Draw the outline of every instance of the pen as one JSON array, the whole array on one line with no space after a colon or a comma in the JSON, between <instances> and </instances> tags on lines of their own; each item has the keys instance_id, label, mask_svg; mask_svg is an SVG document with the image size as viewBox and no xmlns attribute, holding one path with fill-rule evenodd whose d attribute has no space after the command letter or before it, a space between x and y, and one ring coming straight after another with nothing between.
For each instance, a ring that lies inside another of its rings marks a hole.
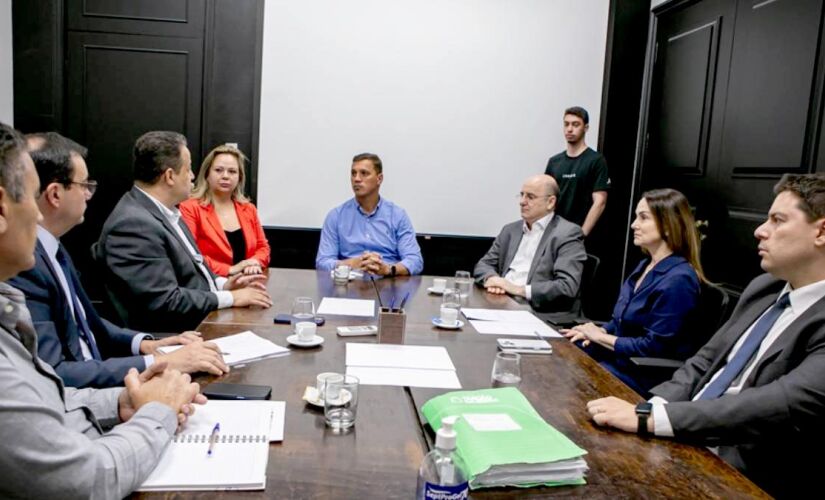
<instances>
[{"instance_id":1,"label":"pen","mask_svg":"<svg viewBox=\"0 0 825 500\"><path fill-rule=\"evenodd\" d=\"M374 277L370 276L371 280L377 296L380 308L383 309L383 306L380 294L377 288Z\"/></svg>"},{"instance_id":2,"label":"pen","mask_svg":"<svg viewBox=\"0 0 825 500\"><path fill-rule=\"evenodd\" d=\"M393 308L396 298L397 297L393 296L391 301L389 305L389 309L391 313L393 310Z\"/></svg>"},{"instance_id":3,"label":"pen","mask_svg":"<svg viewBox=\"0 0 825 500\"><path fill-rule=\"evenodd\" d=\"M220 424L216 423L211 433L209 440L209 445L208 449L207 456L212 456L214 446L217 441L219 435L220 429Z\"/></svg>"},{"instance_id":4,"label":"pen","mask_svg":"<svg viewBox=\"0 0 825 500\"><path fill-rule=\"evenodd\" d=\"M398 309L399 309L399 312L402 311L405 304L408 299L409 295L409 292L407 292L401 302Z\"/></svg>"}]
</instances>

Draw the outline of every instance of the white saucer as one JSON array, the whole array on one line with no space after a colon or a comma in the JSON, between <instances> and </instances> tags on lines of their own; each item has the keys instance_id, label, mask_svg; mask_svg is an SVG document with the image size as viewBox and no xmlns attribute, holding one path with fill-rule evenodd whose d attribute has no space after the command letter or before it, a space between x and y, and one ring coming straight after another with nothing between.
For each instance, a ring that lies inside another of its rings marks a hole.
<instances>
[{"instance_id":1,"label":"white saucer","mask_svg":"<svg viewBox=\"0 0 825 500\"><path fill-rule=\"evenodd\" d=\"M353 270L351 270L349 276L349 281L362 278L363 277L363 273L359 271ZM330 270L330 275L334 280L334 270Z\"/></svg>"},{"instance_id":2,"label":"white saucer","mask_svg":"<svg viewBox=\"0 0 825 500\"><path fill-rule=\"evenodd\" d=\"M297 334L293 334L286 338L287 342L294 346L301 347L312 347L320 345L324 342L324 338L320 336L316 335L312 341L306 342L300 341Z\"/></svg>"},{"instance_id":3,"label":"white saucer","mask_svg":"<svg viewBox=\"0 0 825 500\"><path fill-rule=\"evenodd\" d=\"M464 322L458 319L454 325L449 325L442 323L440 317L432 317L432 324L439 328L452 330L456 330L461 328L464 326Z\"/></svg>"},{"instance_id":4,"label":"white saucer","mask_svg":"<svg viewBox=\"0 0 825 500\"><path fill-rule=\"evenodd\" d=\"M437 295L443 295L447 288L437 289L431 286L427 288L428 293L434 294Z\"/></svg>"},{"instance_id":5,"label":"white saucer","mask_svg":"<svg viewBox=\"0 0 825 500\"><path fill-rule=\"evenodd\" d=\"M311 386L307 386L304 393L302 399L311 405L323 408L324 406L324 402L321 398L321 392L316 389L318 388ZM352 398L351 392L342 389L343 402L342 405L348 403Z\"/></svg>"}]
</instances>

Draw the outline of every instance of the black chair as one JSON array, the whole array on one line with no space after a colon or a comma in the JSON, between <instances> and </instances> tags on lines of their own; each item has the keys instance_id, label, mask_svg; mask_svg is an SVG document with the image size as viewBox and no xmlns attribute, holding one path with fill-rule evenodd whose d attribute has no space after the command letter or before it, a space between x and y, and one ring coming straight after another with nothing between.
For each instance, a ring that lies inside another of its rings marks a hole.
<instances>
[{"instance_id":1,"label":"black chair","mask_svg":"<svg viewBox=\"0 0 825 500\"><path fill-rule=\"evenodd\" d=\"M600 258L594 255L588 253L583 268L578 293L573 303L570 313L550 314L544 314L545 319L556 327L563 328L571 327L581 323L592 321L585 317L584 305L590 303L589 299L593 292L593 284L595 276L600 265Z\"/></svg>"},{"instance_id":2,"label":"black chair","mask_svg":"<svg viewBox=\"0 0 825 500\"><path fill-rule=\"evenodd\" d=\"M694 325L694 334L701 337L697 340L697 345L701 347L729 318L736 303L727 291L717 285L709 283L702 283L700 301L695 311L691 313L691 317L695 318ZM684 364L684 360L649 357L631 357L631 362L638 367L665 372L673 373Z\"/></svg>"}]
</instances>

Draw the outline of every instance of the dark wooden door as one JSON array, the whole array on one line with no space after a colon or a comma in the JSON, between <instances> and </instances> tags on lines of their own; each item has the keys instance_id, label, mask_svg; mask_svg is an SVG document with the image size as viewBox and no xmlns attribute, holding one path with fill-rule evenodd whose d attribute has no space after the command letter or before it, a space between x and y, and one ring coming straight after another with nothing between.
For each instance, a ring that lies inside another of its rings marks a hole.
<instances>
[{"instance_id":1,"label":"dark wooden door","mask_svg":"<svg viewBox=\"0 0 825 500\"><path fill-rule=\"evenodd\" d=\"M818 63L823 0L706 0L694 2L680 2L656 12L646 120L644 124L639 185L643 190L655 187L673 187L684 192L691 201L706 237L703 244L703 263L710 278L741 288L760 271L753 230L763 221L773 198L772 187L784 172L810 172L816 170L821 114L820 97L823 71Z\"/></svg>"}]
</instances>

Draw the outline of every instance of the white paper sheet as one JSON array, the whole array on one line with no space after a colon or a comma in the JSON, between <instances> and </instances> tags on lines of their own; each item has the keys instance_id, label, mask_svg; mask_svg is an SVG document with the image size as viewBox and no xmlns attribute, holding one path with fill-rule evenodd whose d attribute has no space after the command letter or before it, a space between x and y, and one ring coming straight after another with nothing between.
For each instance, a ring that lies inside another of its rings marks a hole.
<instances>
[{"instance_id":1,"label":"white paper sheet","mask_svg":"<svg viewBox=\"0 0 825 500\"><path fill-rule=\"evenodd\" d=\"M324 297L320 305L317 310L317 315L339 315L363 317L375 317L375 300L353 299Z\"/></svg>"},{"instance_id":2,"label":"white paper sheet","mask_svg":"<svg viewBox=\"0 0 825 500\"><path fill-rule=\"evenodd\" d=\"M470 320L470 323L479 334L496 335L505 335L528 336L535 337L535 331L545 338L559 338L563 336L547 324L542 322L536 323L519 323L499 321L486 321Z\"/></svg>"},{"instance_id":3,"label":"white paper sheet","mask_svg":"<svg viewBox=\"0 0 825 500\"><path fill-rule=\"evenodd\" d=\"M347 366L347 374L358 377L361 385L384 385L452 389L461 389L461 385L454 370L436 370L401 368L367 367L358 366Z\"/></svg>"},{"instance_id":4,"label":"white paper sheet","mask_svg":"<svg viewBox=\"0 0 825 500\"><path fill-rule=\"evenodd\" d=\"M284 437L285 411L285 401L260 401L265 405L269 407L272 413L272 419L270 424L269 437L269 442L278 442L283 441Z\"/></svg>"},{"instance_id":5,"label":"white paper sheet","mask_svg":"<svg viewBox=\"0 0 825 500\"><path fill-rule=\"evenodd\" d=\"M441 346L427 346L380 344L346 343L346 366L420 369L429 370L456 370L445 347Z\"/></svg>"},{"instance_id":6,"label":"white paper sheet","mask_svg":"<svg viewBox=\"0 0 825 500\"><path fill-rule=\"evenodd\" d=\"M274 343L255 334L251 331L245 331L240 333L219 338L207 341L216 344L223 354L224 361L229 367L273 357L277 357L290 354L290 350ZM166 346L158 349L162 352L169 353L182 347L183 346Z\"/></svg>"},{"instance_id":7,"label":"white paper sheet","mask_svg":"<svg viewBox=\"0 0 825 500\"><path fill-rule=\"evenodd\" d=\"M490 321L499 321L515 323L526 323L543 322L529 311L525 310L506 310L492 309L470 308L463 308L462 312L467 319Z\"/></svg>"}]
</instances>

